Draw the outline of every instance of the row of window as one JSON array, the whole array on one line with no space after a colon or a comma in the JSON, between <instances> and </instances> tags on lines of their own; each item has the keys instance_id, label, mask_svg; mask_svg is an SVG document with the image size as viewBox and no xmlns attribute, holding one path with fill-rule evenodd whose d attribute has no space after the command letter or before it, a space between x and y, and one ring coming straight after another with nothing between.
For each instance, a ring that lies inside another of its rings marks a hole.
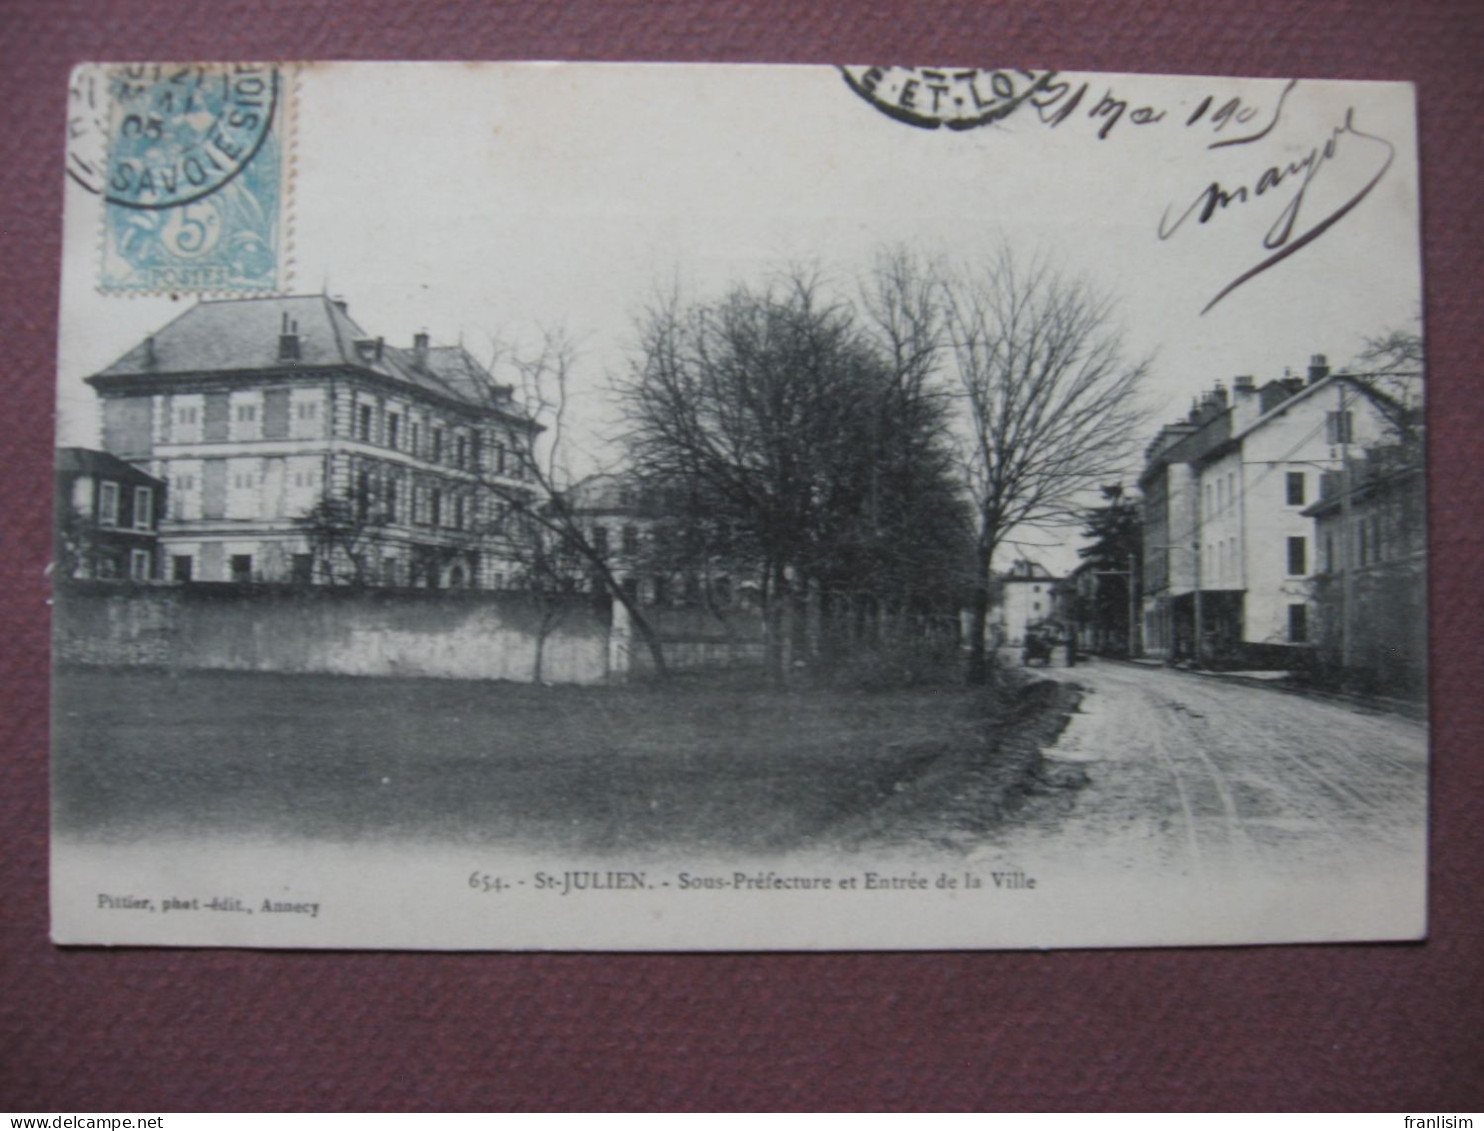
<instances>
[{"instance_id":1,"label":"row of window","mask_svg":"<svg viewBox=\"0 0 1484 1131\"><path fill-rule=\"evenodd\" d=\"M1239 564L1238 539L1231 537L1213 544L1207 543L1205 549L1205 559L1208 576L1213 576L1218 583L1238 581L1240 573Z\"/></svg>"},{"instance_id":2,"label":"row of window","mask_svg":"<svg viewBox=\"0 0 1484 1131\"><path fill-rule=\"evenodd\" d=\"M1204 550L1203 576L1221 581L1236 580L1238 576L1238 539L1232 538L1213 543L1205 543ZM1289 576L1306 576L1309 571L1308 539L1303 536L1293 536L1286 539L1286 571Z\"/></svg>"},{"instance_id":3,"label":"row of window","mask_svg":"<svg viewBox=\"0 0 1484 1131\"><path fill-rule=\"evenodd\" d=\"M254 554L232 554L226 561L227 579L235 583L244 584L262 579L256 574ZM171 555L169 574L171 582L188 583L195 579L195 558L190 554ZM290 580L299 584L309 584L313 579L313 555L306 553L295 553L290 556Z\"/></svg>"},{"instance_id":4,"label":"row of window","mask_svg":"<svg viewBox=\"0 0 1484 1131\"><path fill-rule=\"evenodd\" d=\"M1206 484L1204 495L1206 516L1209 520L1236 503L1236 483L1235 472L1230 472L1226 476L1216 478L1214 482ZM1285 504L1291 507L1302 507L1307 505L1307 478L1304 472L1287 472L1285 476Z\"/></svg>"},{"instance_id":5,"label":"row of window","mask_svg":"<svg viewBox=\"0 0 1484 1131\"><path fill-rule=\"evenodd\" d=\"M451 438L445 428L436 425L425 427L418 421L405 421L402 413L369 403L359 403L356 407L353 436L360 442L379 445L433 463L447 463L460 470L479 471L482 466L480 432L453 431ZM490 451L487 469L496 474L525 479L527 470L516 449L495 441Z\"/></svg>"},{"instance_id":6,"label":"row of window","mask_svg":"<svg viewBox=\"0 0 1484 1131\"><path fill-rule=\"evenodd\" d=\"M100 526L117 528L121 525L121 487L118 483L106 480L99 483L97 520ZM132 529L146 531L154 529L154 490L150 487L141 486L133 488L131 521L129 525Z\"/></svg>"},{"instance_id":7,"label":"row of window","mask_svg":"<svg viewBox=\"0 0 1484 1131\"><path fill-rule=\"evenodd\" d=\"M1382 535L1382 527L1379 519L1372 517L1368 519L1357 519L1354 523L1354 566L1358 568L1378 564L1384 560L1386 545ZM1344 568L1346 563L1337 556L1334 543L1334 532L1326 532L1324 544L1325 570L1335 572Z\"/></svg>"},{"instance_id":8,"label":"row of window","mask_svg":"<svg viewBox=\"0 0 1484 1131\"><path fill-rule=\"evenodd\" d=\"M261 399L235 400L227 393L203 394L199 403L174 403L167 440L176 443L213 442L239 442L263 439L313 439L322 437L321 404L318 398L293 398L288 389L270 389L262 393Z\"/></svg>"},{"instance_id":9,"label":"row of window","mask_svg":"<svg viewBox=\"0 0 1484 1131\"><path fill-rule=\"evenodd\" d=\"M391 524L406 522L413 524L456 530L472 530L476 524L476 498L469 493L421 483L412 483L398 476L380 474L369 469L362 469L357 475L353 491L353 498L358 519ZM503 516L503 507L497 509L497 528Z\"/></svg>"},{"instance_id":10,"label":"row of window","mask_svg":"<svg viewBox=\"0 0 1484 1131\"><path fill-rule=\"evenodd\" d=\"M632 525L624 525L620 531L621 554L632 556L639 552L640 540L638 528ZM610 551L609 529L601 525L595 525L592 530L593 548L599 555L607 555Z\"/></svg>"},{"instance_id":11,"label":"row of window","mask_svg":"<svg viewBox=\"0 0 1484 1131\"><path fill-rule=\"evenodd\" d=\"M1218 476L1214 481L1205 485L1204 497L1205 503L1205 515L1208 520L1223 512L1235 502L1235 472L1231 472L1222 477Z\"/></svg>"},{"instance_id":12,"label":"row of window","mask_svg":"<svg viewBox=\"0 0 1484 1131\"><path fill-rule=\"evenodd\" d=\"M415 551L411 557L394 554L369 555L363 580L375 585L461 588L480 585L476 560L456 562L444 569L436 559L420 557ZM704 582L695 574L688 574L677 588L665 575L655 575L642 579L628 575L619 582L629 598L662 604L676 596L691 604L699 601L706 590L713 604L730 605L733 598L731 581L723 576ZM258 561L252 553L231 554L224 562L218 555L216 569L223 570L224 579L241 584L267 580L306 585L322 579L324 566L310 553L299 552L288 555L288 573L265 578L258 570ZM196 556L188 552L170 555L167 574L172 583L189 583L196 579ZM148 550L134 550L128 559L130 579L144 581L153 579L154 559ZM519 575L497 570L486 576L490 588L501 589L520 584ZM99 563L99 577L118 577L119 561L110 558ZM573 592L581 590L581 583L574 580L570 587Z\"/></svg>"},{"instance_id":13,"label":"row of window","mask_svg":"<svg viewBox=\"0 0 1484 1131\"><path fill-rule=\"evenodd\" d=\"M393 555L386 555L379 560L373 559L367 563L366 580L373 584L388 586L411 585L437 587L440 583L440 570L436 563L405 560ZM289 571L286 579L281 576L267 579L302 585L314 584L317 572L314 554L294 553L289 556ZM244 584L266 580L257 570L254 554L233 554L226 561L227 581ZM170 579L177 583L188 583L195 579L195 558L189 554L172 555L170 562ZM449 588L462 588L473 583L473 574L463 563L456 563L442 576ZM137 581L149 578L147 561L144 573L133 575ZM497 575L497 580L503 583L504 575Z\"/></svg>"},{"instance_id":14,"label":"row of window","mask_svg":"<svg viewBox=\"0 0 1484 1131\"><path fill-rule=\"evenodd\" d=\"M176 404L173 415L175 442L236 442L261 439L292 439L319 438L321 406L319 399L291 399L289 389L265 390L261 400L231 402L228 393L204 394L203 404ZM358 402L352 420L352 437L364 443L375 444L435 463L447 463L461 470L479 471L485 462L492 473L518 478L528 478L528 470L515 443L493 443L486 462L481 460L479 431L456 430L408 419L408 414L373 403Z\"/></svg>"},{"instance_id":15,"label":"row of window","mask_svg":"<svg viewBox=\"0 0 1484 1131\"><path fill-rule=\"evenodd\" d=\"M290 473L289 480L293 487L300 490L316 488L319 484L320 476L317 468L301 468ZM170 475L171 492L178 497L195 490L199 484L196 474L183 472ZM261 485L263 477L260 471L249 470L232 473L230 482L235 489L255 489ZM204 465L220 461L203 461Z\"/></svg>"},{"instance_id":16,"label":"row of window","mask_svg":"<svg viewBox=\"0 0 1484 1131\"><path fill-rule=\"evenodd\" d=\"M96 577L103 579L115 579L119 577L121 564L126 570L126 576L133 581L148 581L153 579L153 554L147 549L133 549L128 552L127 557L121 560L112 556L101 556L96 561Z\"/></svg>"},{"instance_id":17,"label":"row of window","mask_svg":"<svg viewBox=\"0 0 1484 1131\"><path fill-rule=\"evenodd\" d=\"M471 445L469 436L457 433L451 446L446 444L446 430L441 426L433 425L426 428L418 421L409 421L404 432L402 413L395 411L381 411L378 406L368 403L359 403L356 408L354 438L364 443L379 444L396 451L405 451L415 457L438 463L446 460L460 469L469 464Z\"/></svg>"},{"instance_id":18,"label":"row of window","mask_svg":"<svg viewBox=\"0 0 1484 1131\"><path fill-rule=\"evenodd\" d=\"M248 459L210 458L185 464L190 470L176 470L181 464L172 464L168 474L170 486L170 517L177 521L228 519L236 520L283 517L301 513L315 501L323 475L315 458L290 458L280 477L270 470L271 465L283 462Z\"/></svg>"},{"instance_id":19,"label":"row of window","mask_svg":"<svg viewBox=\"0 0 1484 1131\"><path fill-rule=\"evenodd\" d=\"M1353 413L1345 411L1326 413L1326 443L1333 445L1353 443ZM1287 506L1300 507L1307 505L1306 474L1300 471L1286 472L1285 481L1285 501ZM1214 503L1216 512L1235 500L1234 474L1228 474L1224 484L1219 478L1215 484ZM1213 486L1208 484L1206 490L1206 506L1208 517L1213 513ZM1223 485L1225 498L1223 502Z\"/></svg>"},{"instance_id":20,"label":"row of window","mask_svg":"<svg viewBox=\"0 0 1484 1131\"><path fill-rule=\"evenodd\" d=\"M1357 522L1355 528L1356 567L1376 564L1383 560L1384 548L1379 521L1372 520ZM1303 537L1289 537L1288 542L1288 573L1293 576L1302 576L1308 573L1307 539ZM1336 558L1333 533L1327 533L1325 539L1325 557L1324 568L1328 571L1335 571L1344 567L1345 563Z\"/></svg>"},{"instance_id":21,"label":"row of window","mask_svg":"<svg viewBox=\"0 0 1484 1131\"><path fill-rule=\"evenodd\" d=\"M1306 644L1310 642L1309 610L1307 603L1295 602L1287 605L1287 642L1294 644ZM1169 641L1170 631L1168 614L1152 609L1144 615L1145 636L1150 642Z\"/></svg>"}]
</instances>

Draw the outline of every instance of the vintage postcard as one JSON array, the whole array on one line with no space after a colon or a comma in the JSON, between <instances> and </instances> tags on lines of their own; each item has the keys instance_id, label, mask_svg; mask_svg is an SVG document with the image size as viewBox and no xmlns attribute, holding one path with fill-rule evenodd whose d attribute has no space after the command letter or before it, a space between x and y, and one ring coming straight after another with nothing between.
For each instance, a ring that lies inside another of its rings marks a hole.
<instances>
[{"instance_id":1,"label":"vintage postcard","mask_svg":"<svg viewBox=\"0 0 1484 1131\"><path fill-rule=\"evenodd\" d=\"M58 181L65 200L56 472L52 932L58 944L594 950L1086 947L1417 939L1426 935L1427 800L1425 438L1416 110L1410 85L976 68L266 62L94 64L74 72Z\"/></svg>"}]
</instances>

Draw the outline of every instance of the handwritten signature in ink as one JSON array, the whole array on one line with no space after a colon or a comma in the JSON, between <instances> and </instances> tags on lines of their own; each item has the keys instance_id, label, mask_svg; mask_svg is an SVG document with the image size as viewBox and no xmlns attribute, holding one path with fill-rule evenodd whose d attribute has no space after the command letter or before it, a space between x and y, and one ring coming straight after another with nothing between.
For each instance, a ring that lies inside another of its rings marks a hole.
<instances>
[{"instance_id":1,"label":"handwritten signature in ink","mask_svg":"<svg viewBox=\"0 0 1484 1131\"><path fill-rule=\"evenodd\" d=\"M1267 166L1253 181L1229 188L1214 180L1181 211L1167 206L1157 228L1160 240L1169 240L1191 221L1204 225L1233 207L1247 205L1267 196L1287 199L1262 238L1262 247L1270 254L1225 285L1200 312L1205 314L1235 290L1320 238L1351 212L1376 188L1394 163L1397 148L1385 139L1356 127L1354 107L1347 108L1342 124L1333 127L1326 139L1295 161ZM1300 231L1308 190L1350 138L1376 143L1385 149L1385 159L1374 173L1337 206ZM1277 113L1267 127L1247 137L1225 139L1217 145L1244 144L1265 137L1277 120Z\"/></svg>"}]
</instances>

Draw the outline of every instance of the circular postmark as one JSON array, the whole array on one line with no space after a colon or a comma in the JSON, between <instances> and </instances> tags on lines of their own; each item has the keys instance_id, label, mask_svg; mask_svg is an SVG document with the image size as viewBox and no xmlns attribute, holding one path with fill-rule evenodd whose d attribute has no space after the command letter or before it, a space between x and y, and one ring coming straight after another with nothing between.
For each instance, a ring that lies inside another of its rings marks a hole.
<instances>
[{"instance_id":1,"label":"circular postmark","mask_svg":"<svg viewBox=\"0 0 1484 1131\"><path fill-rule=\"evenodd\" d=\"M162 210L189 204L220 190L248 166L263 145L274 121L281 87L278 69L261 63L197 65L136 64L111 68L108 78L109 104L106 172L102 191L108 202L133 209Z\"/></svg>"},{"instance_id":2,"label":"circular postmark","mask_svg":"<svg viewBox=\"0 0 1484 1131\"><path fill-rule=\"evenodd\" d=\"M1010 69L907 67L901 66L843 66L839 68L848 86L880 112L898 121L924 129L968 130L1002 121L1049 87L1057 72Z\"/></svg>"},{"instance_id":3,"label":"circular postmark","mask_svg":"<svg viewBox=\"0 0 1484 1131\"><path fill-rule=\"evenodd\" d=\"M99 195L103 194L107 156L107 123L108 109L104 68L95 64L83 64L75 68L69 83L66 166L68 176L87 191Z\"/></svg>"}]
</instances>

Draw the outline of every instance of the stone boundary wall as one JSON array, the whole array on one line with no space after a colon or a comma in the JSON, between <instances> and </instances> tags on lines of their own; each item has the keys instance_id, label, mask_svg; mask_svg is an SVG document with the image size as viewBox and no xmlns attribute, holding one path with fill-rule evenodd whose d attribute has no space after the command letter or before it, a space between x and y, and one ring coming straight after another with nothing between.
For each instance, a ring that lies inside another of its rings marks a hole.
<instances>
[{"instance_id":1,"label":"stone boundary wall","mask_svg":"<svg viewBox=\"0 0 1484 1131\"><path fill-rule=\"evenodd\" d=\"M171 585L67 581L54 593L53 652L55 663L197 670L229 670L535 681L537 643L541 643L541 682L589 684L621 679L653 668L649 652L633 631L622 608L581 595L535 601L526 592L315 588L214 583ZM764 658L759 626L743 619L739 627L694 610L662 610L657 619L668 666L675 670L759 664Z\"/></svg>"},{"instance_id":2,"label":"stone boundary wall","mask_svg":"<svg viewBox=\"0 0 1484 1131\"><path fill-rule=\"evenodd\" d=\"M623 649L609 649L609 609L590 598L578 596L539 606L523 592L313 589L215 584L176 586L69 583L55 591L52 652L56 663L161 667L165 668L441 677L532 682L536 677L536 647L540 642L542 682L592 684L628 674L610 659L626 655Z\"/></svg>"}]
</instances>

